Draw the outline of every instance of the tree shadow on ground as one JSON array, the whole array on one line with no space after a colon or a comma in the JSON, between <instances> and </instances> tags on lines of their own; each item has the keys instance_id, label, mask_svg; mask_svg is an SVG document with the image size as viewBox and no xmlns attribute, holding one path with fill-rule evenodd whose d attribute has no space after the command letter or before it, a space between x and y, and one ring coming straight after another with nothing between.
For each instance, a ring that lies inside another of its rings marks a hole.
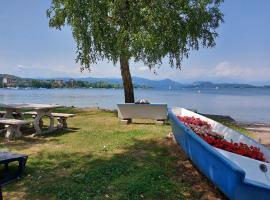
<instances>
[{"instance_id":1,"label":"tree shadow on ground","mask_svg":"<svg viewBox=\"0 0 270 200\"><path fill-rule=\"evenodd\" d=\"M132 145L127 146L117 153L104 150L101 155L93 155L88 152L40 152L34 157L29 159L26 172L23 179L5 188L4 196L8 199L74 199L78 200L93 199L189 199L226 199L204 176L202 176L185 155L171 139L165 139L161 141L153 140L134 140Z\"/></svg>"},{"instance_id":2,"label":"tree shadow on ground","mask_svg":"<svg viewBox=\"0 0 270 200\"><path fill-rule=\"evenodd\" d=\"M53 137L57 137L68 134L72 133L77 132L81 129L80 128L68 127L70 128L62 129L58 129L50 133L43 134L39 136L36 137L39 137L44 138Z\"/></svg>"},{"instance_id":3,"label":"tree shadow on ground","mask_svg":"<svg viewBox=\"0 0 270 200\"><path fill-rule=\"evenodd\" d=\"M145 119L133 119L132 122L132 124L137 125L161 125L159 126L166 125L170 125L170 122L167 120L165 120L164 124L158 124L155 120Z\"/></svg>"},{"instance_id":4,"label":"tree shadow on ground","mask_svg":"<svg viewBox=\"0 0 270 200\"><path fill-rule=\"evenodd\" d=\"M17 151L26 151L31 148L38 147L47 143L48 143L48 139L51 142L55 141L56 142L58 141L57 137L68 134L76 132L78 132L79 128L72 128L55 130L55 131L41 135L33 135L33 131L31 132L28 127L28 129L23 129L23 135L22 137L17 139L11 140L6 139L3 134L1 135L0 140L0 150L1 148L8 151L9 149Z\"/></svg>"},{"instance_id":5,"label":"tree shadow on ground","mask_svg":"<svg viewBox=\"0 0 270 200\"><path fill-rule=\"evenodd\" d=\"M0 143L3 148L7 150L11 149L15 149L16 151L25 150L26 150L36 145L41 145L47 142L44 139L33 137L28 136L24 136L20 138L15 140L9 140L3 137L0 138Z\"/></svg>"},{"instance_id":6,"label":"tree shadow on ground","mask_svg":"<svg viewBox=\"0 0 270 200\"><path fill-rule=\"evenodd\" d=\"M158 124L155 122L132 122L132 124L137 125L158 125L162 126L166 125L168 126L171 124L168 122L163 123L165 124Z\"/></svg>"}]
</instances>

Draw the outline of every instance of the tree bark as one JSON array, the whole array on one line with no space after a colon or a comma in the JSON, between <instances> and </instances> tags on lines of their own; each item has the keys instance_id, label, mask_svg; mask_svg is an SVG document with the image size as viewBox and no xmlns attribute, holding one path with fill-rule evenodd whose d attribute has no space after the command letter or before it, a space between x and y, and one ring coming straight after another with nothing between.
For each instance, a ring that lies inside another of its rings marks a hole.
<instances>
[{"instance_id":1,"label":"tree bark","mask_svg":"<svg viewBox=\"0 0 270 200\"><path fill-rule=\"evenodd\" d=\"M125 98L125 103L134 103L134 92L132 80L131 73L130 75L129 62L127 58L121 56L120 59L120 66L122 79L123 83Z\"/></svg>"}]
</instances>

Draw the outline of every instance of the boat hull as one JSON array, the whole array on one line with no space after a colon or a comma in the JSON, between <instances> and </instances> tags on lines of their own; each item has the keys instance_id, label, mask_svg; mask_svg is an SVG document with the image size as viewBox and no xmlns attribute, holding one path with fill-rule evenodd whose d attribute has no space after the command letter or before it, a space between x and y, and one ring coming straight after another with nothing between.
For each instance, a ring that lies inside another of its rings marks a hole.
<instances>
[{"instance_id":1,"label":"boat hull","mask_svg":"<svg viewBox=\"0 0 270 200\"><path fill-rule=\"evenodd\" d=\"M177 119L178 113L174 110L169 110L169 118L171 122L172 127L172 131L177 142L200 171L212 181L229 199L242 200L270 200L270 181L268 186L266 183L261 184L257 182L253 183L252 180L247 180L246 173L248 172L240 167L238 162L233 162L227 157L222 154L222 150L217 149L211 146L204 141L196 135L193 131L188 128L182 123ZM206 118L190 111L184 109L189 116L201 117L204 121ZM240 159L245 159L245 162L253 162L253 160L248 158L240 158L243 156L239 156L240 162L241 164L242 160ZM261 162L259 161L255 161L256 164ZM232 153L226 152L226 154L234 154Z\"/></svg>"}]
</instances>

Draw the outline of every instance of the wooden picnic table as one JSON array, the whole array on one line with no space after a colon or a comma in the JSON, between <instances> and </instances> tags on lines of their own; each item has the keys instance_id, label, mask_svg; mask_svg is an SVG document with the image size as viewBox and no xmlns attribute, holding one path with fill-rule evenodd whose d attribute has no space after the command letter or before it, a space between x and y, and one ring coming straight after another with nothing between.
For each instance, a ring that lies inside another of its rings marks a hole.
<instances>
[{"instance_id":1,"label":"wooden picnic table","mask_svg":"<svg viewBox=\"0 0 270 200\"><path fill-rule=\"evenodd\" d=\"M63 107L63 106L56 104L38 104L24 103L22 104L0 104L0 108L4 109L6 112L3 117L4 118L14 118L13 115L14 112L18 114L18 115L22 117L22 110L24 109L28 109L35 110L37 114L35 117L34 122L34 126L36 133L37 134L41 134L51 132L54 130L54 122L55 120L53 114L52 116L52 111L54 108L58 108ZM40 126L40 122L44 116L47 116L50 120L50 124L48 130L44 131L42 131Z\"/></svg>"}]
</instances>

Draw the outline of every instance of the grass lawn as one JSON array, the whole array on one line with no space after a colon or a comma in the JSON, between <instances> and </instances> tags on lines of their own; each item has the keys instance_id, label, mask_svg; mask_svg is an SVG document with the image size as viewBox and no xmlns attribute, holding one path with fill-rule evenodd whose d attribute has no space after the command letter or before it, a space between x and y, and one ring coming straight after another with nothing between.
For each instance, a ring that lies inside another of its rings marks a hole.
<instances>
[{"instance_id":1,"label":"grass lawn","mask_svg":"<svg viewBox=\"0 0 270 200\"><path fill-rule=\"evenodd\" d=\"M0 147L12 151L28 154L29 158L26 171L23 178L4 187L3 194L5 199L46 199L81 200L92 199L186 199L226 199L205 177L200 174L178 147L168 136L170 125L156 125L152 123L136 123L129 125L120 125L116 113L98 110L72 110L66 111L78 113L76 117L68 121L69 129L64 131L60 131L41 137L32 137L28 136L16 141L6 142L2 137Z\"/></svg>"}]
</instances>

